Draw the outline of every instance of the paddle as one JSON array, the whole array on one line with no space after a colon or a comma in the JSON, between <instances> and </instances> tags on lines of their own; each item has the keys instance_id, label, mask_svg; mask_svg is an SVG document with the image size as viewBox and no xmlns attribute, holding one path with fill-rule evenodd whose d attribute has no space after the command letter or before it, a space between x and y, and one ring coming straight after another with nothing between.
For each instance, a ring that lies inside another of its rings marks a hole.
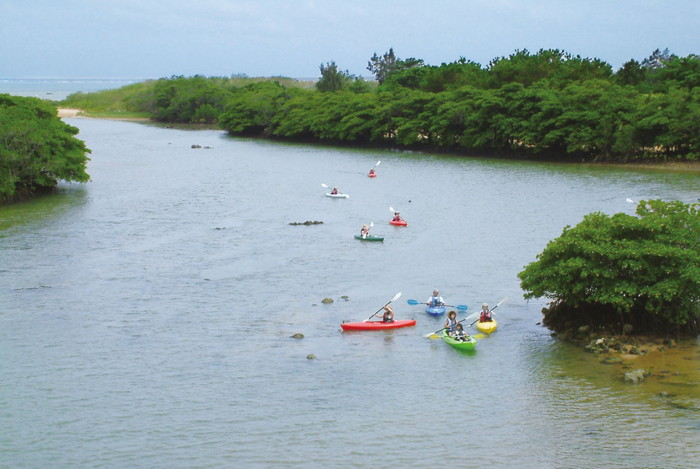
<instances>
[{"instance_id":1,"label":"paddle","mask_svg":"<svg viewBox=\"0 0 700 469\"><path fill-rule=\"evenodd\" d=\"M455 308L461 311L465 311L469 308L468 307L467 305L444 305L442 306L448 307ZM413 305L423 304L428 305L428 303L422 302L417 301L417 300L410 299L406 301L408 304Z\"/></svg>"},{"instance_id":2,"label":"paddle","mask_svg":"<svg viewBox=\"0 0 700 469\"><path fill-rule=\"evenodd\" d=\"M363 240L364 239L365 239L369 236L369 232L370 230L373 226L373 222L371 222L369 226L369 227L365 233L362 233Z\"/></svg>"},{"instance_id":3,"label":"paddle","mask_svg":"<svg viewBox=\"0 0 700 469\"><path fill-rule=\"evenodd\" d=\"M492 308L488 311L491 312L499 306L505 302L510 298L506 297L505 297L497 304ZM480 319L478 317L476 320L472 322L469 326L470 327L474 324ZM474 313L477 314L480 316L481 312Z\"/></svg>"},{"instance_id":4,"label":"paddle","mask_svg":"<svg viewBox=\"0 0 700 469\"><path fill-rule=\"evenodd\" d=\"M368 322L375 316L380 312L387 306L394 301L395 301L401 296L401 292L398 292L393 298L378 310L371 316L366 320L363 322Z\"/></svg>"},{"instance_id":5,"label":"paddle","mask_svg":"<svg viewBox=\"0 0 700 469\"><path fill-rule=\"evenodd\" d=\"M374 167L370 168L373 170L381 163L380 159L379 162L378 160Z\"/></svg>"}]
</instances>

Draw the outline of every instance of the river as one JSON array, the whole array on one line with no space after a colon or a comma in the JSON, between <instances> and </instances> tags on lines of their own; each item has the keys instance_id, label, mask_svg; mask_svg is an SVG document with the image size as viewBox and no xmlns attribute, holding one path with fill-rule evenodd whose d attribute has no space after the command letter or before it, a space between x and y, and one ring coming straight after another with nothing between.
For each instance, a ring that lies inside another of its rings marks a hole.
<instances>
[{"instance_id":1,"label":"river","mask_svg":"<svg viewBox=\"0 0 700 469\"><path fill-rule=\"evenodd\" d=\"M139 123L69 118L92 151L88 184L61 184L56 194L0 209L0 466L18 468L408 467L606 467L623 468L697 467L700 456L700 347L693 343L620 365L601 365L601 357L555 339L540 324L543 301L524 301L516 275L567 225L575 225L590 211L634 213L626 198L696 201L700 192L699 174L430 155L416 153L302 145L233 138L220 131L174 129ZM465 354L423 336L443 325L406 299L424 301L436 287L449 304L469 304L469 313L509 297L496 311L500 329L478 342L476 353ZM341 333L340 322L364 320L400 291L403 296L393 304L397 318L416 318L418 326L387 332ZM622 372L642 366L658 372L640 385L623 384ZM361 243L352 236L368 223L384 243ZM322 184L337 186L350 199L327 199ZM410 223L406 228L389 226L392 206ZM375 180L365 175L380 160ZM309 220L323 224L291 226Z\"/></svg>"}]
</instances>

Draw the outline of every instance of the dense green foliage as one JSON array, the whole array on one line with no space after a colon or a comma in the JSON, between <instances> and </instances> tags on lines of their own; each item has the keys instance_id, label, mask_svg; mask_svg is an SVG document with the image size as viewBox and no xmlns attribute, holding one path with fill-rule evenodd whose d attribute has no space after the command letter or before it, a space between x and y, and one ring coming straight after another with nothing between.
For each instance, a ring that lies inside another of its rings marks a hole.
<instances>
[{"instance_id":1,"label":"dense green foliage","mask_svg":"<svg viewBox=\"0 0 700 469\"><path fill-rule=\"evenodd\" d=\"M333 61L321 66L321 77L315 86L303 86L289 79L269 79L178 77L154 81L120 100L125 111L146 113L158 121L217 124L232 133L290 139L395 146L469 154L515 156L580 161L697 160L700 156L700 58L694 55L679 57L659 49L640 63L632 59L614 73L610 65L598 59L581 58L559 50L521 51L493 60L485 67L462 58L455 62L433 66L418 59L399 59L392 50L381 56L374 54L368 65L380 84L374 87L342 70ZM73 96L64 105L75 105Z\"/></svg>"},{"instance_id":2,"label":"dense green foliage","mask_svg":"<svg viewBox=\"0 0 700 469\"><path fill-rule=\"evenodd\" d=\"M237 111L240 102L256 101L262 109L274 109L274 116L268 116L264 134L283 138L363 143L445 150L451 152L546 157L576 161L586 160L697 159L700 154L700 90L694 82L700 79L700 61L697 57L677 58L663 56L638 67L630 62L615 75L608 64L597 59L584 59L555 50L544 50L534 55L525 50L492 61L486 69L465 59L439 66L427 66L416 60L402 61L389 54L374 57L369 66L382 75L382 83L375 92L351 93L341 87L331 96L320 96L312 91L275 96L275 102L268 101L269 95L246 96L255 89L242 88L232 95L218 122L232 133L254 128L245 119L256 119L250 107L244 115Z\"/></svg>"},{"instance_id":3,"label":"dense green foliage","mask_svg":"<svg viewBox=\"0 0 700 469\"><path fill-rule=\"evenodd\" d=\"M57 116L56 107L37 98L16 97L0 93L0 202L6 202L15 198L55 187L59 180L86 182L90 176L86 173L87 155L90 151L81 140L75 138L79 129L66 124Z\"/></svg>"},{"instance_id":4,"label":"dense green foliage","mask_svg":"<svg viewBox=\"0 0 700 469\"><path fill-rule=\"evenodd\" d=\"M574 228L566 227L560 237L550 242L541 254L518 275L526 298L546 297L552 300L550 308L544 310L544 324L553 330L562 331L585 325L620 333L624 324L631 324L637 333L661 333L674 332L697 333L700 329L700 204L686 204L654 200L640 202L637 207L636 217L620 213L610 216L600 213L589 214Z\"/></svg>"}]
</instances>

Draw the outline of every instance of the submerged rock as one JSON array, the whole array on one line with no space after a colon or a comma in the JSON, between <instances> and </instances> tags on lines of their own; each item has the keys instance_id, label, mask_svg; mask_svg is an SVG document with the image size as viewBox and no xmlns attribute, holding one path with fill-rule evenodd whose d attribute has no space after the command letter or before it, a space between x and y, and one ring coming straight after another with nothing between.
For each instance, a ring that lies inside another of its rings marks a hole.
<instances>
[{"instance_id":1,"label":"submerged rock","mask_svg":"<svg viewBox=\"0 0 700 469\"><path fill-rule=\"evenodd\" d=\"M328 298L328 297L321 300L321 303L326 304L330 304L334 302L335 301L331 298Z\"/></svg>"},{"instance_id":2,"label":"submerged rock","mask_svg":"<svg viewBox=\"0 0 700 469\"><path fill-rule=\"evenodd\" d=\"M309 360L315 360L317 357L313 354L308 354L306 358Z\"/></svg>"},{"instance_id":3,"label":"submerged rock","mask_svg":"<svg viewBox=\"0 0 700 469\"><path fill-rule=\"evenodd\" d=\"M308 220L304 222L291 222L288 224L294 226L301 225L306 225L304 226L314 225L323 224L323 221L308 221Z\"/></svg>"},{"instance_id":4,"label":"submerged rock","mask_svg":"<svg viewBox=\"0 0 700 469\"><path fill-rule=\"evenodd\" d=\"M624 383L637 384L643 381L646 376L650 374L648 371L643 369L638 369L629 371L624 374Z\"/></svg>"},{"instance_id":5,"label":"submerged rock","mask_svg":"<svg viewBox=\"0 0 700 469\"><path fill-rule=\"evenodd\" d=\"M305 336L301 333L296 333L289 337L296 339L303 339L304 337Z\"/></svg>"}]
</instances>

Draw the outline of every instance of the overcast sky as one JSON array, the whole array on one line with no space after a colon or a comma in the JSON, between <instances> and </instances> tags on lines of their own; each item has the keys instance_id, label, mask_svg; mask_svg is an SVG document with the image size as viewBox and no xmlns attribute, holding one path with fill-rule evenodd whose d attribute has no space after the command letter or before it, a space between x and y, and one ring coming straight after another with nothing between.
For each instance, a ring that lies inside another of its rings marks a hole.
<instances>
[{"instance_id":1,"label":"overcast sky","mask_svg":"<svg viewBox=\"0 0 700 469\"><path fill-rule=\"evenodd\" d=\"M553 47L583 57L598 58L611 64L615 70L630 59L643 60L655 49L668 49L680 57L700 53L700 0L385 0L0 0L0 78L155 78L183 75L227 76L232 74L318 78L320 64L332 60L353 75L368 76L367 63L373 53L382 54L392 47L399 58L417 57L434 66L463 57L486 66L491 59L511 54L521 48L532 52Z\"/></svg>"}]
</instances>

